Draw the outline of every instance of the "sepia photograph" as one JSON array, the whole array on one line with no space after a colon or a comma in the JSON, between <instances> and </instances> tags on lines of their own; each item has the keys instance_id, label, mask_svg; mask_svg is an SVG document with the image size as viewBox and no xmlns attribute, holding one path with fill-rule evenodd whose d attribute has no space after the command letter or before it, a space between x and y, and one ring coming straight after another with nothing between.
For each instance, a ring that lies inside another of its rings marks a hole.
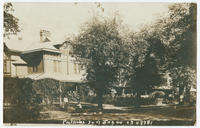
<instances>
[{"instance_id":1,"label":"sepia photograph","mask_svg":"<svg viewBox=\"0 0 200 128\"><path fill-rule=\"evenodd\" d=\"M3 48L2 52L3 78L3 125L11 126L20 125L46 125L83 126L195 126L197 123L196 117L197 91L197 3L193 2L181 2L177 3L173 2L111 2L3 2L3 41L1 45Z\"/></svg>"}]
</instances>

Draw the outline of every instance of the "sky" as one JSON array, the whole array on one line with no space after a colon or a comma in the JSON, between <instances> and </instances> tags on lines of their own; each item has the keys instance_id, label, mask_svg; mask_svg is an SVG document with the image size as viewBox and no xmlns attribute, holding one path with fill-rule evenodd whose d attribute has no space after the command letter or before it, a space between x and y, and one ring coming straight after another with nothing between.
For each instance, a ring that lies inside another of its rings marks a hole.
<instances>
[{"instance_id":1,"label":"sky","mask_svg":"<svg viewBox=\"0 0 200 128\"><path fill-rule=\"evenodd\" d=\"M92 16L98 14L105 17L113 16L113 13L118 12L120 15L124 25L127 25L130 29L134 31L138 31L143 25L152 23L159 17L167 14L168 8L169 3L101 3L101 7L105 8L104 9L104 13L101 8L97 8L98 4L92 3L45 3L26 3L15 2L13 5L14 10L13 14L19 19L19 24L21 31L18 35L11 38L16 38L21 37L23 42L27 45L28 44L39 41L39 33L40 29L50 30L51 34L51 40L58 43L64 41L68 37L70 37L79 33L81 26L83 26L85 22L89 20ZM9 42L14 43L10 38L9 41Z\"/></svg>"}]
</instances>

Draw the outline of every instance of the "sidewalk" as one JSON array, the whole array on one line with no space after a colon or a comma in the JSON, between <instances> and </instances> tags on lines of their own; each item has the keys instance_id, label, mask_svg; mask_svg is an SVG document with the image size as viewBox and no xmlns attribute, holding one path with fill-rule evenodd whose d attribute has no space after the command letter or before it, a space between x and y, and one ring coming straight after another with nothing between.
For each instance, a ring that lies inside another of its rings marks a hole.
<instances>
[{"instance_id":1,"label":"sidewalk","mask_svg":"<svg viewBox=\"0 0 200 128\"><path fill-rule=\"evenodd\" d=\"M169 104L154 105L141 105L138 107L133 106L129 107L125 107L117 106L110 104L103 104L103 108L104 110L108 109L117 110L125 110L123 111L127 110L136 109L142 108L140 109L145 108L149 108L147 109L156 108L167 108L171 107L175 108L182 107L188 107L188 105L183 105ZM80 102L82 106L86 106L87 105L95 107L97 107L97 104L85 102ZM76 104L77 104L77 102L71 102L69 103Z\"/></svg>"}]
</instances>

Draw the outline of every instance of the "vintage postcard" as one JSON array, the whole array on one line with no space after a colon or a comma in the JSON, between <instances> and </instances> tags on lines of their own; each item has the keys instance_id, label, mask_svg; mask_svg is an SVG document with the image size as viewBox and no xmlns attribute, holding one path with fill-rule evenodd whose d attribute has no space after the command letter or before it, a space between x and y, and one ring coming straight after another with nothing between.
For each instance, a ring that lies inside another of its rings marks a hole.
<instances>
[{"instance_id":1,"label":"vintage postcard","mask_svg":"<svg viewBox=\"0 0 200 128\"><path fill-rule=\"evenodd\" d=\"M197 95L197 3L193 2L176 3L142 2L57 2L50 3L45 2L4 2L3 7L3 43L2 41L3 52L3 125L35 125L94 126L195 126L197 123L196 113Z\"/></svg>"}]
</instances>

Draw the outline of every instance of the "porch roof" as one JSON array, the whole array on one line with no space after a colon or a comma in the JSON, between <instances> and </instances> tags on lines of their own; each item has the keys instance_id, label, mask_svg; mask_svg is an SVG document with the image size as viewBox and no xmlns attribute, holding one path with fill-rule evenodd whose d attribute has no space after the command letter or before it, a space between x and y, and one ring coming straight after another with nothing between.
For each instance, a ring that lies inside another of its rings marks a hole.
<instances>
[{"instance_id":1,"label":"porch roof","mask_svg":"<svg viewBox=\"0 0 200 128\"><path fill-rule=\"evenodd\" d=\"M45 48L40 48L38 49L27 50L23 52L22 53L22 54L31 53L41 51L45 51L57 53L62 53L60 51L56 49L57 50L53 49Z\"/></svg>"},{"instance_id":2,"label":"porch roof","mask_svg":"<svg viewBox=\"0 0 200 128\"><path fill-rule=\"evenodd\" d=\"M35 52L40 51L47 51L51 52L60 53L60 51L54 47L54 43L52 42L46 42L42 43L40 42L36 42L38 43L33 43L29 46L26 48L25 49L22 53L23 54Z\"/></svg>"},{"instance_id":3,"label":"porch roof","mask_svg":"<svg viewBox=\"0 0 200 128\"><path fill-rule=\"evenodd\" d=\"M25 76L32 79L37 80L48 78L54 79L62 82L69 82L76 83L80 83L84 82L83 78L84 80L83 76L79 75L81 76L69 75L65 75L58 73L51 73L53 74L45 73L35 73L37 74L32 74Z\"/></svg>"}]
</instances>

